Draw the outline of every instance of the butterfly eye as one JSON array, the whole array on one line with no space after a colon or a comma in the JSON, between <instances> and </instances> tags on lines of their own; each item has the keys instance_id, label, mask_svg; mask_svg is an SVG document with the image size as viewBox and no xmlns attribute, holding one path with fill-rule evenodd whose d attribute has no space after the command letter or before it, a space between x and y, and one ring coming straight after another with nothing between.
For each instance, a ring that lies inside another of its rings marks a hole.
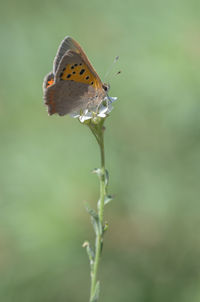
<instances>
[{"instance_id":1,"label":"butterfly eye","mask_svg":"<svg viewBox=\"0 0 200 302\"><path fill-rule=\"evenodd\" d=\"M105 91L108 91L109 87L107 84L103 84L102 87Z\"/></svg>"}]
</instances>

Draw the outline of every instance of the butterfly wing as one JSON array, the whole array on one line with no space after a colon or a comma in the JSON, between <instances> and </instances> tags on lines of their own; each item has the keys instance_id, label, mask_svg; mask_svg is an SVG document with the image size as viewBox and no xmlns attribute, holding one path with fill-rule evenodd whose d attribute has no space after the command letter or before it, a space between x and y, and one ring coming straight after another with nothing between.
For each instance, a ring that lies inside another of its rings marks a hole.
<instances>
[{"instance_id":1,"label":"butterfly wing","mask_svg":"<svg viewBox=\"0 0 200 302\"><path fill-rule=\"evenodd\" d=\"M59 64L61 60L65 53L69 50L73 50L77 51L76 50L75 44L72 41L74 40L68 36L61 42L61 43L59 47L53 63L53 73L55 74Z\"/></svg>"},{"instance_id":2,"label":"butterfly wing","mask_svg":"<svg viewBox=\"0 0 200 302\"><path fill-rule=\"evenodd\" d=\"M102 87L103 86L99 86L99 82L83 59L78 53L73 50L68 50L62 58L59 63L53 80L52 77L52 72L47 76L44 82L44 96L45 104L48 105L48 111L50 115L56 113L60 115L64 115L73 112L95 107L102 101L106 94Z\"/></svg>"},{"instance_id":3,"label":"butterfly wing","mask_svg":"<svg viewBox=\"0 0 200 302\"><path fill-rule=\"evenodd\" d=\"M49 72L45 77L43 83L43 90L44 90L50 86L54 83L54 76L53 72Z\"/></svg>"},{"instance_id":4,"label":"butterfly wing","mask_svg":"<svg viewBox=\"0 0 200 302\"><path fill-rule=\"evenodd\" d=\"M61 116L65 115L72 112L78 112L78 111L86 109L87 106L84 104L88 104L88 98L89 98L93 99L94 95L94 91L90 90L88 86L82 83L77 83L73 81L61 81L57 83L52 85L46 89L46 92L44 97L45 103L48 107L48 113L51 115L55 113L57 113Z\"/></svg>"},{"instance_id":5,"label":"butterfly wing","mask_svg":"<svg viewBox=\"0 0 200 302\"><path fill-rule=\"evenodd\" d=\"M61 60L65 53L69 50L71 50L80 55L85 63L96 78L97 80L98 78L99 86L103 84L102 83L97 73L94 69L92 65L88 59L86 55L81 47L78 42L77 42L73 39L71 37L67 36L61 43L58 49L56 56L54 60L53 69L54 74L55 74L59 64Z\"/></svg>"},{"instance_id":6,"label":"butterfly wing","mask_svg":"<svg viewBox=\"0 0 200 302\"><path fill-rule=\"evenodd\" d=\"M78 43L70 37L66 37L61 43L54 60L53 69L53 73L50 73L45 77L43 86L45 103L48 107L48 112L50 115L56 113L63 115L73 112L95 107L100 104L106 93L103 87L101 80L92 66L84 52Z\"/></svg>"}]
</instances>

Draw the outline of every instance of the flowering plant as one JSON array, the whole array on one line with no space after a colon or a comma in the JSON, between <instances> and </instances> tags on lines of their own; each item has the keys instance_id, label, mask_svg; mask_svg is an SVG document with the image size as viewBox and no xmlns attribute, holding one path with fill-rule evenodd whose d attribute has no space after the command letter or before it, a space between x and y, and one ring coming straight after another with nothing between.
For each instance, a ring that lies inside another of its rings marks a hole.
<instances>
[{"instance_id":1,"label":"flowering plant","mask_svg":"<svg viewBox=\"0 0 200 302\"><path fill-rule=\"evenodd\" d=\"M112 200L112 196L108 195L108 172L105 167L104 137L104 132L105 130L104 123L113 108L112 103L118 99L116 97L112 97L106 96L102 102L99 107L94 110L89 110L87 109L79 113L74 113L70 115L73 117L78 118L80 122L88 126L92 132L95 137L100 149L101 163L101 167L94 170L93 171L98 177L100 181L100 197L97 203L97 210L92 209L89 205L86 205L86 209L90 215L96 238L95 237L95 241L94 248L87 240L82 246L86 248L90 263L91 277L90 302L97 302L99 298L100 284L97 280L97 276L99 265L100 257L102 252L103 244L103 238L104 234L108 227L108 224L104 222L104 207Z\"/></svg>"}]
</instances>

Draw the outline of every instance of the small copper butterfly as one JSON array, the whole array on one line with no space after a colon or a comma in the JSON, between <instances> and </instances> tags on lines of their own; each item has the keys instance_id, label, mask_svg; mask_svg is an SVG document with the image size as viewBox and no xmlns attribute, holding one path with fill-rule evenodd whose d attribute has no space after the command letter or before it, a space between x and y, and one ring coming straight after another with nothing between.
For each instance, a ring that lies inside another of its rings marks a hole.
<instances>
[{"instance_id":1,"label":"small copper butterfly","mask_svg":"<svg viewBox=\"0 0 200 302\"><path fill-rule=\"evenodd\" d=\"M98 107L107 95L108 89L108 85L102 83L98 75L92 66L83 50L75 40L68 36L61 42L53 63L53 71L46 75L43 83L44 101L48 108L49 115L57 113L61 116L65 115L69 113L78 112L82 110Z\"/></svg>"}]
</instances>

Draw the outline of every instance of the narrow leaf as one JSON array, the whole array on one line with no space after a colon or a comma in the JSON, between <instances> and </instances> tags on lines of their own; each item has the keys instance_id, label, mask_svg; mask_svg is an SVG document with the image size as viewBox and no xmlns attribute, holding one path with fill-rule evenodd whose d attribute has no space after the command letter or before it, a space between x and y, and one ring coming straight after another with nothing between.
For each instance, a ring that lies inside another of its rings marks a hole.
<instances>
[{"instance_id":1,"label":"narrow leaf","mask_svg":"<svg viewBox=\"0 0 200 302\"><path fill-rule=\"evenodd\" d=\"M104 204L106 205L107 204L113 200L113 196L109 195L107 195L104 200Z\"/></svg>"},{"instance_id":2,"label":"narrow leaf","mask_svg":"<svg viewBox=\"0 0 200 302\"><path fill-rule=\"evenodd\" d=\"M108 186L109 179L109 175L108 170L105 170L105 185Z\"/></svg>"},{"instance_id":3,"label":"narrow leaf","mask_svg":"<svg viewBox=\"0 0 200 302\"><path fill-rule=\"evenodd\" d=\"M89 242L87 240L85 243L84 241L83 247L85 247L89 258L90 264L92 266L93 266L94 260L94 256L95 258L94 252Z\"/></svg>"},{"instance_id":4,"label":"narrow leaf","mask_svg":"<svg viewBox=\"0 0 200 302\"><path fill-rule=\"evenodd\" d=\"M99 218L97 217L98 218L94 218L92 215L91 217L91 221L96 235L99 234L99 230L100 232L99 227Z\"/></svg>"},{"instance_id":5,"label":"narrow leaf","mask_svg":"<svg viewBox=\"0 0 200 302\"><path fill-rule=\"evenodd\" d=\"M98 216L95 210L90 207L89 204L85 204L86 211L90 214L90 216L94 218L94 219L98 219Z\"/></svg>"},{"instance_id":6,"label":"narrow leaf","mask_svg":"<svg viewBox=\"0 0 200 302\"><path fill-rule=\"evenodd\" d=\"M88 204L85 204L85 207L87 211L90 215L91 217L91 221L96 235L97 234L98 234L100 230L99 227L99 219L97 214L95 210L91 208Z\"/></svg>"},{"instance_id":7,"label":"narrow leaf","mask_svg":"<svg viewBox=\"0 0 200 302\"><path fill-rule=\"evenodd\" d=\"M100 282L99 281L96 283L95 290L94 294L91 300L91 302L97 302L99 298L100 290Z\"/></svg>"},{"instance_id":8,"label":"narrow leaf","mask_svg":"<svg viewBox=\"0 0 200 302\"><path fill-rule=\"evenodd\" d=\"M109 226L107 222L106 221L103 228L103 232L104 234L107 230Z\"/></svg>"},{"instance_id":9,"label":"narrow leaf","mask_svg":"<svg viewBox=\"0 0 200 302\"><path fill-rule=\"evenodd\" d=\"M98 175L98 177L101 177L102 176L102 172L100 168L96 168L91 172Z\"/></svg>"}]
</instances>

